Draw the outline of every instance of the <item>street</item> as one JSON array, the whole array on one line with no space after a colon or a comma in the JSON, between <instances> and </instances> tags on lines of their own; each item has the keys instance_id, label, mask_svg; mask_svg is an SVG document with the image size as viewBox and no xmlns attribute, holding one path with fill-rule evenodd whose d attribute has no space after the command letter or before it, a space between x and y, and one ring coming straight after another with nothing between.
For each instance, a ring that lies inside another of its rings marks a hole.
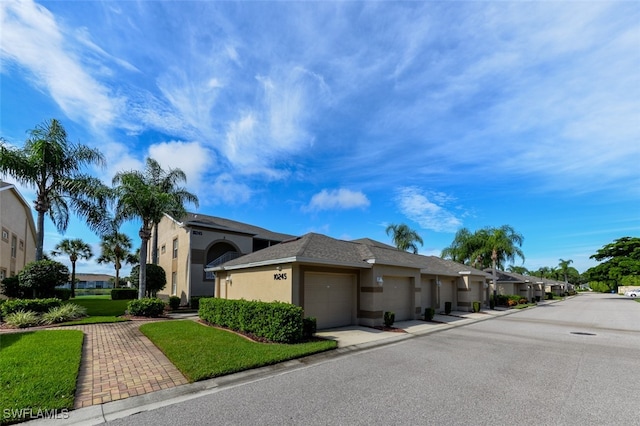
<instances>
[{"instance_id":1,"label":"street","mask_svg":"<svg viewBox=\"0 0 640 426\"><path fill-rule=\"evenodd\" d=\"M586 293L560 302L521 311L502 317L333 358L327 361L248 383L220 388L214 393L113 421L108 425L299 425L435 424L440 425L625 425L638 424L640 417L637 400L640 393L640 303L617 295Z\"/></svg>"}]
</instances>

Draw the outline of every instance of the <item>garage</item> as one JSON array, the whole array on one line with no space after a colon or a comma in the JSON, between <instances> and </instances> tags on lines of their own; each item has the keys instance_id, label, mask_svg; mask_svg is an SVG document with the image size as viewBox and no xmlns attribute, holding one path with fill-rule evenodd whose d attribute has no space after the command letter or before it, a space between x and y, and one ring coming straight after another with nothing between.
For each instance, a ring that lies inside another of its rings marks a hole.
<instances>
[{"instance_id":1,"label":"garage","mask_svg":"<svg viewBox=\"0 0 640 426\"><path fill-rule=\"evenodd\" d=\"M305 317L315 317L317 321L317 328L322 329L338 327L350 325L354 323L353 315L356 306L355 301L355 287L356 280L354 274L336 274L328 273L306 272L304 276L304 313Z\"/></svg>"},{"instance_id":2,"label":"garage","mask_svg":"<svg viewBox=\"0 0 640 426\"><path fill-rule=\"evenodd\" d=\"M395 321L414 319L414 307L413 286L411 282L411 278L402 277L383 276L383 295L384 301L382 307L384 311L390 311L395 313Z\"/></svg>"}]
</instances>

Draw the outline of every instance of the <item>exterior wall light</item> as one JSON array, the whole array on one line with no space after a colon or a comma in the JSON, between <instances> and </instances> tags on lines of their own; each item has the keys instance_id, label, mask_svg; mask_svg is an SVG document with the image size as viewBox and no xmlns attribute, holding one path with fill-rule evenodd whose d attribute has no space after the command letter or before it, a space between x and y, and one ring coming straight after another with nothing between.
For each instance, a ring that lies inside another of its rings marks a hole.
<instances>
[{"instance_id":1,"label":"exterior wall light","mask_svg":"<svg viewBox=\"0 0 640 426\"><path fill-rule=\"evenodd\" d=\"M378 276L376 279L376 283L377 282L379 286L382 286L384 282L383 278L382 276Z\"/></svg>"}]
</instances>

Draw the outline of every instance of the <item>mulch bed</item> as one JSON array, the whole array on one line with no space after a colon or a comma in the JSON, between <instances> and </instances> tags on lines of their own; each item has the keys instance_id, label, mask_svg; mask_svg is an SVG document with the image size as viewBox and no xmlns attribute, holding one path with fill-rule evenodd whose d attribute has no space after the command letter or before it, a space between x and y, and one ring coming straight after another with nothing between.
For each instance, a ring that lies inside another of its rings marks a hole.
<instances>
[{"instance_id":1,"label":"mulch bed","mask_svg":"<svg viewBox=\"0 0 640 426\"><path fill-rule=\"evenodd\" d=\"M407 333L407 331L403 329L393 327L381 326L373 326L372 328L383 331L390 332L403 333Z\"/></svg>"}]
</instances>

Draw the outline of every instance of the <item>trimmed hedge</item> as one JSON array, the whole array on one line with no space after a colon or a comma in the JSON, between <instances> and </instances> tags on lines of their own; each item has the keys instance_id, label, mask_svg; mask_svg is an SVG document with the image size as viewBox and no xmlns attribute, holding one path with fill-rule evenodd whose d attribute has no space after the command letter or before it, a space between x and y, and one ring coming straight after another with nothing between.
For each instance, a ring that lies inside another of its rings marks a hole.
<instances>
[{"instance_id":1,"label":"trimmed hedge","mask_svg":"<svg viewBox=\"0 0 640 426\"><path fill-rule=\"evenodd\" d=\"M202 296L193 296L190 298L190 302L189 304L190 308L195 309L199 309L199 301L204 297Z\"/></svg>"},{"instance_id":2,"label":"trimmed hedge","mask_svg":"<svg viewBox=\"0 0 640 426\"><path fill-rule=\"evenodd\" d=\"M383 315L383 321L385 326L388 327L392 327L392 326L395 321L395 312L385 311Z\"/></svg>"},{"instance_id":3,"label":"trimmed hedge","mask_svg":"<svg viewBox=\"0 0 640 426\"><path fill-rule=\"evenodd\" d=\"M428 321L432 321L435 315L435 309L433 308L425 308L425 314L424 312L425 320Z\"/></svg>"},{"instance_id":4,"label":"trimmed hedge","mask_svg":"<svg viewBox=\"0 0 640 426\"><path fill-rule=\"evenodd\" d=\"M126 288L116 288L111 290L111 300L130 300L137 299L138 293L138 289Z\"/></svg>"},{"instance_id":5,"label":"trimmed hedge","mask_svg":"<svg viewBox=\"0 0 640 426\"><path fill-rule=\"evenodd\" d=\"M52 308L61 306L62 302L60 299L54 298L49 298L45 299L14 299L5 301L0 307L2 311L2 316L5 317L10 314L20 311L31 311L37 313L43 313L47 312Z\"/></svg>"},{"instance_id":6,"label":"trimmed hedge","mask_svg":"<svg viewBox=\"0 0 640 426\"><path fill-rule=\"evenodd\" d=\"M479 301L474 301L472 304L473 312L478 313L476 312L480 312L481 308L481 302Z\"/></svg>"},{"instance_id":7,"label":"trimmed hedge","mask_svg":"<svg viewBox=\"0 0 640 426\"><path fill-rule=\"evenodd\" d=\"M452 302L445 302L445 314L449 315L451 313L452 307Z\"/></svg>"},{"instance_id":8,"label":"trimmed hedge","mask_svg":"<svg viewBox=\"0 0 640 426\"><path fill-rule=\"evenodd\" d=\"M165 303L161 299L155 298L144 298L130 301L127 306L128 313L133 316L137 316L154 317L160 316L164 311Z\"/></svg>"},{"instance_id":9,"label":"trimmed hedge","mask_svg":"<svg viewBox=\"0 0 640 426\"><path fill-rule=\"evenodd\" d=\"M71 295L71 291L70 289L62 288L55 288L54 291L55 297L63 301L66 301L70 299Z\"/></svg>"},{"instance_id":10,"label":"trimmed hedge","mask_svg":"<svg viewBox=\"0 0 640 426\"><path fill-rule=\"evenodd\" d=\"M301 340L303 336L303 309L292 304L280 302L267 302L210 298L200 298L199 303L199 317L212 324L228 328L232 330L252 334L260 338L279 343L293 343Z\"/></svg>"},{"instance_id":11,"label":"trimmed hedge","mask_svg":"<svg viewBox=\"0 0 640 426\"><path fill-rule=\"evenodd\" d=\"M307 339L311 338L316 333L317 329L317 321L315 317L308 317L303 319L303 337Z\"/></svg>"},{"instance_id":12,"label":"trimmed hedge","mask_svg":"<svg viewBox=\"0 0 640 426\"><path fill-rule=\"evenodd\" d=\"M169 299L169 306L171 310L178 310L180 306L181 298L177 296L170 296Z\"/></svg>"}]
</instances>

